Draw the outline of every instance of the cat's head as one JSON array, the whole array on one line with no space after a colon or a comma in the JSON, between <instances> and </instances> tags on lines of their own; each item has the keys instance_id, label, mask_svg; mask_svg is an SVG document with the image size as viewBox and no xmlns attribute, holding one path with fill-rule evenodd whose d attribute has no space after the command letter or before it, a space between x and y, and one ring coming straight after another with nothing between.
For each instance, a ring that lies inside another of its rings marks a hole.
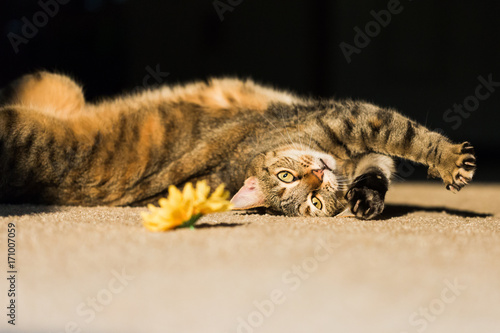
<instances>
[{"instance_id":1,"label":"cat's head","mask_svg":"<svg viewBox=\"0 0 500 333\"><path fill-rule=\"evenodd\" d=\"M252 176L246 179L245 184L231 200L235 209L247 209L259 207L265 207L273 211L290 216L334 216L343 210L345 203L338 174L336 174L337 164L334 158L330 155L303 147L292 147L288 146L268 152L257 157L252 166L251 171Z\"/></svg>"}]
</instances>

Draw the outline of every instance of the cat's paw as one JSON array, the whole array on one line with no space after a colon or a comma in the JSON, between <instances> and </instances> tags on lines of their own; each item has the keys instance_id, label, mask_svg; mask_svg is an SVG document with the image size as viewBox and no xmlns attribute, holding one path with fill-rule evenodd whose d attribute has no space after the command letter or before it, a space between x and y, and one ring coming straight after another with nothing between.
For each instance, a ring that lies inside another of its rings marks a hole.
<instances>
[{"instance_id":1,"label":"cat's paw","mask_svg":"<svg viewBox=\"0 0 500 333\"><path fill-rule=\"evenodd\" d=\"M365 219L371 219L378 215L383 211L384 207L384 196L381 192L365 187L353 187L347 192L346 197L347 200L352 213L358 218Z\"/></svg>"},{"instance_id":2,"label":"cat's paw","mask_svg":"<svg viewBox=\"0 0 500 333\"><path fill-rule=\"evenodd\" d=\"M457 192L471 181L476 168L476 160L473 146L467 142L460 144L454 145L440 158L442 159L438 167L429 168L429 175L435 177L439 177L443 179L447 189L455 193Z\"/></svg>"}]
</instances>

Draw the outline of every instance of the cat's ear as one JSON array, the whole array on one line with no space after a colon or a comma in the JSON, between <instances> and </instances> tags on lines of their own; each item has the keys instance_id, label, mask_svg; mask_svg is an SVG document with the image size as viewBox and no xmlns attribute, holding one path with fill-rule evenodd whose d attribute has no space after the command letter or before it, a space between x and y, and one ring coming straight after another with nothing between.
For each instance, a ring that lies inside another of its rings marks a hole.
<instances>
[{"instance_id":1,"label":"cat's ear","mask_svg":"<svg viewBox=\"0 0 500 333\"><path fill-rule=\"evenodd\" d=\"M258 179L255 177L251 177L245 180L244 185L234 196L231 200L231 202L233 205L233 209L240 210L266 206L265 196L260 187Z\"/></svg>"}]
</instances>

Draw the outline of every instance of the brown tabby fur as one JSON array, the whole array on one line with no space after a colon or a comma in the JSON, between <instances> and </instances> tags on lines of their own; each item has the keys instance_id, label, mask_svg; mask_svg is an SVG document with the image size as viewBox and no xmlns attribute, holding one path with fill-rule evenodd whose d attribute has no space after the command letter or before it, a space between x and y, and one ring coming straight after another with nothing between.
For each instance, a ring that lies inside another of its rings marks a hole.
<instances>
[{"instance_id":1,"label":"brown tabby fur","mask_svg":"<svg viewBox=\"0 0 500 333\"><path fill-rule=\"evenodd\" d=\"M0 202L78 205L143 205L165 195L168 185L182 186L185 182L206 179L212 187L224 182L232 194L239 192L235 198L237 208L265 207L289 215L335 215L347 205L360 217L370 218L380 213L392 170L392 160L386 156L397 156L429 166L429 175L442 178L448 189L458 190L470 181L476 168L473 150L469 143L456 144L393 111L359 101L311 100L258 85L249 80L217 79L180 86L167 87L102 101L94 104L85 102L81 88L66 76L44 72L39 72L21 78L0 92ZM293 173L295 180L290 184L279 180L276 174L283 170ZM323 208L318 209L309 202L314 195L321 199Z\"/></svg>"}]
</instances>

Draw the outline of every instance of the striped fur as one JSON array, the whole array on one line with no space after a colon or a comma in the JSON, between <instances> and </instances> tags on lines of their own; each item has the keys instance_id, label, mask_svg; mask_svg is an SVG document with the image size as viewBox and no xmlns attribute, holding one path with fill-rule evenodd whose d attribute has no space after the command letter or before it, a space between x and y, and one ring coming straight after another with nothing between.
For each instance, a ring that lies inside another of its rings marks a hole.
<instances>
[{"instance_id":1,"label":"striped fur","mask_svg":"<svg viewBox=\"0 0 500 333\"><path fill-rule=\"evenodd\" d=\"M0 202L78 205L143 205L165 195L168 185L182 186L185 182L206 179L212 187L223 182L236 197L241 209L261 206L288 215L333 216L348 205L362 218L371 218L380 213L392 170L392 155L429 165L429 174L443 179L448 189L457 191L470 181L475 169L474 151L468 143L454 144L438 133L433 132L393 111L359 101L311 100L255 84L251 80L215 79L181 86L165 87L92 103L85 103L80 86L66 76L45 72L39 72L21 78L0 92ZM282 182L276 175L283 170L293 173L295 180L290 183ZM321 210L310 202L315 197L321 201Z\"/></svg>"}]
</instances>

